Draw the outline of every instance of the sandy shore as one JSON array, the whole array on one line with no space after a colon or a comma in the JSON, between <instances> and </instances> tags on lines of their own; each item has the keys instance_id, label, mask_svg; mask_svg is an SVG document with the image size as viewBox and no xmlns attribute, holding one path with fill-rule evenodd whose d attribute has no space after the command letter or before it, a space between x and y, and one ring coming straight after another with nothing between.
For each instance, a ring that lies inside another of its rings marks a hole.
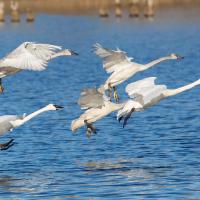
<instances>
[{"instance_id":1,"label":"sandy shore","mask_svg":"<svg viewBox=\"0 0 200 200\"><path fill-rule=\"evenodd\" d=\"M53 13L74 14L78 14L91 13L98 12L99 8L103 5L102 4L109 8L113 8L115 4L115 0L18 0L21 12L25 12L28 8L32 10L37 13ZM156 8L161 8L159 7L165 8L173 6L193 6L200 5L200 1L198 0L154 0ZM10 0L4 0L5 5L5 9L9 14L10 8ZM122 0L122 5L123 7L127 7L130 1L128 0ZM144 0L139 0L142 1L146 1Z\"/></svg>"}]
</instances>

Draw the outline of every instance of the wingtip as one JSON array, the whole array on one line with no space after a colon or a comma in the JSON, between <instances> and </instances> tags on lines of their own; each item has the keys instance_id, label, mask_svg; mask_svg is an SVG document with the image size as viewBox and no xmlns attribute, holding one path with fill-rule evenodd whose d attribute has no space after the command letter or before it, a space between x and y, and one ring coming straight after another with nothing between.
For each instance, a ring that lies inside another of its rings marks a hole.
<instances>
[{"instance_id":1,"label":"wingtip","mask_svg":"<svg viewBox=\"0 0 200 200\"><path fill-rule=\"evenodd\" d=\"M92 50L95 54L97 52L99 48L102 48L102 45L100 43L96 43L92 46Z\"/></svg>"}]
</instances>

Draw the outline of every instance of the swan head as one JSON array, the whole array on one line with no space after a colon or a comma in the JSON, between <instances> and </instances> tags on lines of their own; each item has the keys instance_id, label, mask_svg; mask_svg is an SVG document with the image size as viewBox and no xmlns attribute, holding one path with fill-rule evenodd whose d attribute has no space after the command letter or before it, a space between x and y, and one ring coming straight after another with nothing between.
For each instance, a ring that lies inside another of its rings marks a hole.
<instances>
[{"instance_id":1,"label":"swan head","mask_svg":"<svg viewBox=\"0 0 200 200\"><path fill-rule=\"evenodd\" d=\"M62 54L67 56L76 55L80 55L74 51L70 49L64 49L62 52Z\"/></svg>"},{"instance_id":2,"label":"swan head","mask_svg":"<svg viewBox=\"0 0 200 200\"><path fill-rule=\"evenodd\" d=\"M184 57L174 53L170 54L171 59L182 60Z\"/></svg>"},{"instance_id":3,"label":"swan head","mask_svg":"<svg viewBox=\"0 0 200 200\"><path fill-rule=\"evenodd\" d=\"M52 104L50 104L46 106L47 110L60 110L64 108L64 107L58 105Z\"/></svg>"}]
</instances>

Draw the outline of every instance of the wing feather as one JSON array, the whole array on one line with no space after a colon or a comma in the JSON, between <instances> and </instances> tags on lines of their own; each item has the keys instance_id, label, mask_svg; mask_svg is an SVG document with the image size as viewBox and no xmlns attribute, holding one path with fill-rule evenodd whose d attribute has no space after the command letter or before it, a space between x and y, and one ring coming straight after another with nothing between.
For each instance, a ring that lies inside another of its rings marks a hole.
<instances>
[{"instance_id":1,"label":"wing feather","mask_svg":"<svg viewBox=\"0 0 200 200\"><path fill-rule=\"evenodd\" d=\"M31 70L38 71L44 70L46 68L48 61L57 51L61 50L61 48L62 47L48 44L41 44L30 42L24 42L26 43L22 43L19 47L14 50L0 61L0 67L13 67L19 69Z\"/></svg>"},{"instance_id":2,"label":"wing feather","mask_svg":"<svg viewBox=\"0 0 200 200\"><path fill-rule=\"evenodd\" d=\"M81 109L98 108L102 107L104 104L104 99L105 101L104 95L99 92L96 88L88 88L84 89L81 93L80 97L78 101L79 106L80 104Z\"/></svg>"},{"instance_id":3,"label":"wing feather","mask_svg":"<svg viewBox=\"0 0 200 200\"><path fill-rule=\"evenodd\" d=\"M155 83L156 77L150 77L130 84L126 86L126 91L131 98L140 103L145 107L153 104L157 101L159 101L163 96L163 91L164 91L168 88L164 85L156 85Z\"/></svg>"},{"instance_id":4,"label":"wing feather","mask_svg":"<svg viewBox=\"0 0 200 200\"><path fill-rule=\"evenodd\" d=\"M3 115L5 116L0 116L0 123L8 122L11 121L15 120L19 118L17 115Z\"/></svg>"},{"instance_id":5,"label":"wing feather","mask_svg":"<svg viewBox=\"0 0 200 200\"><path fill-rule=\"evenodd\" d=\"M132 58L127 57L126 53L118 49L116 51L105 48L104 48L99 44L98 43L93 46L94 50L94 53L99 56L99 57L103 59L103 67L106 71L107 73L111 73L118 70L128 66L130 66L130 64L134 64L131 61Z\"/></svg>"}]
</instances>

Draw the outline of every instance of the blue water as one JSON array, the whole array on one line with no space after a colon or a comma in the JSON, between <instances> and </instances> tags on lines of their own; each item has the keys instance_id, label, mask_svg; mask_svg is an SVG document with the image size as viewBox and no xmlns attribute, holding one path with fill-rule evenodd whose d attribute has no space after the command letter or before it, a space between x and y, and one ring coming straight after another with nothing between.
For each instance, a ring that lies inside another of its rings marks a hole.
<instances>
[{"instance_id":1,"label":"blue water","mask_svg":"<svg viewBox=\"0 0 200 200\"><path fill-rule=\"evenodd\" d=\"M70 130L71 121L79 116L81 112L76 102L83 87L92 86L98 86L104 82L107 76L102 68L101 60L92 53L91 46L97 42L111 48L119 47L128 52L128 55L133 56L136 62L144 63L171 53L177 53L186 57L182 62L168 61L154 68L138 74L119 87L120 97L127 99L124 89L127 83L149 76L157 76L159 83L166 84L170 88L175 88L191 82L200 77L200 43L199 8L191 10L172 10L159 12L154 20L121 18L117 20L113 17L106 19L101 19L96 16L78 16L38 15L34 24L27 24L23 16L21 24L11 24L8 17L6 23L0 26L0 56L2 57L21 43L25 41L32 41L55 44L76 50L80 55L76 57L59 58L50 62L48 69L42 72L33 72L25 71L4 79L5 93L0 96L0 114L28 114L50 103L65 105L65 110L61 111L44 113L26 124L1 138L1 142L5 142L10 138L15 138L15 145L7 151L0 152L0 199L86 199L94 200L107 199L111 200L122 199L200 199L200 123L199 100L200 88L197 87L191 90L163 101L151 108L133 115L125 129L116 121L115 113L94 124L99 130L98 134L88 139L85 135L85 128L81 128L74 136Z\"/></svg>"}]
</instances>

